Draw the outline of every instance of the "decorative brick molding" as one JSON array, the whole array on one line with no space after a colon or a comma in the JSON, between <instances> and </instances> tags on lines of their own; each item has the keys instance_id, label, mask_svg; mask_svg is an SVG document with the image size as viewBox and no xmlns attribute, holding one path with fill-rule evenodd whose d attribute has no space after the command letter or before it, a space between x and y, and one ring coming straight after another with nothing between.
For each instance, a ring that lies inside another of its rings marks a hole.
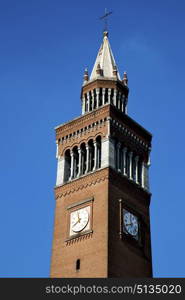
<instances>
[{"instance_id":1,"label":"decorative brick molding","mask_svg":"<svg viewBox=\"0 0 185 300\"><path fill-rule=\"evenodd\" d=\"M57 136L62 133L70 131L73 131L73 128L77 129L77 127L79 127L83 126L88 122L89 125L89 121L96 121L97 116L99 119L100 117L101 116L105 114L105 116L109 114L108 113L110 109L109 105L108 104L94 111L90 112L85 115L81 116L66 123L60 125L55 128Z\"/></svg>"},{"instance_id":2,"label":"decorative brick molding","mask_svg":"<svg viewBox=\"0 0 185 300\"><path fill-rule=\"evenodd\" d=\"M67 246L72 245L78 242L80 242L86 240L90 238L92 238L93 234L92 230L91 232L87 233L77 237L75 237L72 239L67 240L65 241L66 245Z\"/></svg>"},{"instance_id":3,"label":"decorative brick molding","mask_svg":"<svg viewBox=\"0 0 185 300\"><path fill-rule=\"evenodd\" d=\"M95 185L103 181L108 180L108 168L103 169L97 170L94 174L93 172L88 174L89 175L83 175L85 176L73 180L61 186L55 187L56 196L56 200L70 194L84 189L93 185Z\"/></svg>"}]
</instances>

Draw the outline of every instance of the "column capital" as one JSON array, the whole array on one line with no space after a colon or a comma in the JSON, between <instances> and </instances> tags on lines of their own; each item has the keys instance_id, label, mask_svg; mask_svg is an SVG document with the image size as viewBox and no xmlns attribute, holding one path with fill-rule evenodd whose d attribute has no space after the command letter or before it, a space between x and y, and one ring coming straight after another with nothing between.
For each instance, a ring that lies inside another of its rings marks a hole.
<instances>
[{"instance_id":1,"label":"column capital","mask_svg":"<svg viewBox=\"0 0 185 300\"><path fill-rule=\"evenodd\" d=\"M133 152L131 151L128 153L131 158L133 156Z\"/></svg>"},{"instance_id":2,"label":"column capital","mask_svg":"<svg viewBox=\"0 0 185 300\"><path fill-rule=\"evenodd\" d=\"M137 156L139 155L135 156L135 161L138 162L139 160L139 156Z\"/></svg>"}]
</instances>

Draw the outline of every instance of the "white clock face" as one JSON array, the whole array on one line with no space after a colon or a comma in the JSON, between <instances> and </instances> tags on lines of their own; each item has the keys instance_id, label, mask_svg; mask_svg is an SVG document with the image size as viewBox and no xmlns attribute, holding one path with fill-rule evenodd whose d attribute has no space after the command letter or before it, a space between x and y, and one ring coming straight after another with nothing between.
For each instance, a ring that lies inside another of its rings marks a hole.
<instances>
[{"instance_id":1,"label":"white clock face","mask_svg":"<svg viewBox=\"0 0 185 300\"><path fill-rule=\"evenodd\" d=\"M125 211L124 215L123 216L124 226L128 234L129 234L135 237L136 235L137 237L138 231L138 221L137 217L130 213Z\"/></svg>"},{"instance_id":2,"label":"white clock face","mask_svg":"<svg viewBox=\"0 0 185 300\"><path fill-rule=\"evenodd\" d=\"M83 230L88 225L89 221L89 207L86 207L75 211L71 213L71 217L70 224L71 230L73 233L77 233Z\"/></svg>"}]
</instances>

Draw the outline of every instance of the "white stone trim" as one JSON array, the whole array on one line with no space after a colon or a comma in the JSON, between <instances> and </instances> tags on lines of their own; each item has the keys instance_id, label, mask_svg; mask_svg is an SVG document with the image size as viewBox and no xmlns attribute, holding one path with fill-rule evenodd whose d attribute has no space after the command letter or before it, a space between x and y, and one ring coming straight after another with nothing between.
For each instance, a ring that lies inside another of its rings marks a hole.
<instances>
[{"instance_id":1,"label":"white stone trim","mask_svg":"<svg viewBox=\"0 0 185 300\"><path fill-rule=\"evenodd\" d=\"M65 164L65 160L63 156L61 158L59 155L57 165L57 175L56 182L56 186L60 185L64 183L64 172Z\"/></svg>"},{"instance_id":2,"label":"white stone trim","mask_svg":"<svg viewBox=\"0 0 185 300\"><path fill-rule=\"evenodd\" d=\"M133 152L129 152L129 179L133 180L131 179L133 179L132 168L132 162Z\"/></svg>"},{"instance_id":3,"label":"white stone trim","mask_svg":"<svg viewBox=\"0 0 185 300\"><path fill-rule=\"evenodd\" d=\"M73 150L70 151L71 158L71 162L70 173L70 177L69 179L70 181L73 177L74 169L74 155Z\"/></svg>"},{"instance_id":4,"label":"white stone trim","mask_svg":"<svg viewBox=\"0 0 185 300\"><path fill-rule=\"evenodd\" d=\"M101 168L109 167L115 168L115 153L114 140L113 140L110 138L106 138L102 140L102 147L101 164Z\"/></svg>"},{"instance_id":5,"label":"white stone trim","mask_svg":"<svg viewBox=\"0 0 185 300\"><path fill-rule=\"evenodd\" d=\"M135 159L135 181L138 185L139 184L138 179L138 168L139 156L136 156Z\"/></svg>"},{"instance_id":6,"label":"white stone trim","mask_svg":"<svg viewBox=\"0 0 185 300\"><path fill-rule=\"evenodd\" d=\"M94 164L93 171L97 169L97 142L95 141L93 142L94 146Z\"/></svg>"},{"instance_id":7,"label":"white stone trim","mask_svg":"<svg viewBox=\"0 0 185 300\"><path fill-rule=\"evenodd\" d=\"M123 150L123 175L126 175L126 157L127 147L124 147Z\"/></svg>"}]
</instances>

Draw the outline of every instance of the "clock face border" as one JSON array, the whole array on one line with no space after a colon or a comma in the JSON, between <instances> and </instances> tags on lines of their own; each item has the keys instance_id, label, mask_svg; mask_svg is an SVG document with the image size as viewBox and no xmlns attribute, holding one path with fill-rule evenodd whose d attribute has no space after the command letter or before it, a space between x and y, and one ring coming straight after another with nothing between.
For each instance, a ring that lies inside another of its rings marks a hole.
<instances>
[{"instance_id":1,"label":"clock face border","mask_svg":"<svg viewBox=\"0 0 185 300\"><path fill-rule=\"evenodd\" d=\"M133 239L137 240L138 242L140 235L140 221L138 215L136 214L131 210L124 207L122 210L122 229L125 234ZM137 221L137 233L135 235L131 233L131 230L130 233L125 223L125 218L123 217L127 214L129 214L131 218L132 215Z\"/></svg>"},{"instance_id":2,"label":"clock face border","mask_svg":"<svg viewBox=\"0 0 185 300\"><path fill-rule=\"evenodd\" d=\"M66 237L67 237L66 241L77 238L79 237L93 232L92 227L93 229L93 207L94 197L92 197L92 198L74 203L65 209L67 209L68 210L67 215L67 230ZM81 211L79 210L84 209L87 208L88 210L88 224L83 229L76 232L73 232L71 229L71 214L75 213L77 211Z\"/></svg>"},{"instance_id":3,"label":"clock face border","mask_svg":"<svg viewBox=\"0 0 185 300\"><path fill-rule=\"evenodd\" d=\"M69 221L69 236L74 236L72 235L80 234L87 231L88 230L90 230L90 220L91 210L90 205L86 205L86 206L78 208L75 209L70 212Z\"/></svg>"}]
</instances>

